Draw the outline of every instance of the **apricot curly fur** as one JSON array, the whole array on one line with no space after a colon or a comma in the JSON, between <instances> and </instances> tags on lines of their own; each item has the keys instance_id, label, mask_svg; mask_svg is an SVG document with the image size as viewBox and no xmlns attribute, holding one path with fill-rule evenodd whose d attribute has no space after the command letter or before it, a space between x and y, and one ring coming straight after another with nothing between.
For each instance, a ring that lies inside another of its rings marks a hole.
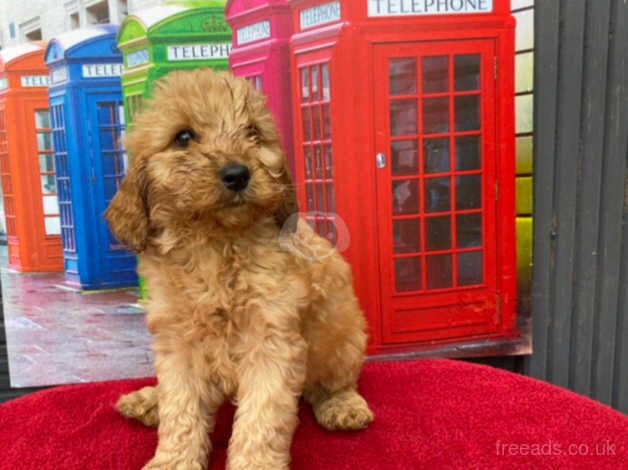
<instances>
[{"instance_id":1,"label":"apricot curly fur","mask_svg":"<svg viewBox=\"0 0 628 470\"><path fill-rule=\"evenodd\" d=\"M113 235L139 252L138 273L146 279L148 290L146 324L152 335L158 384L121 397L116 407L123 415L157 427L159 440L155 456L144 469L203 469L207 464L211 446L208 436L214 426L214 413L227 398L238 404L226 463L230 470L289 469L291 439L297 423L298 398L302 395L312 404L319 423L327 429L363 429L374 417L356 388L367 341L365 321L354 294L349 266L326 240L313 233L308 224L290 216L298 211L295 196L275 125L262 95L242 79L204 69L191 72L173 72L159 82L151 102L137 118L125 144L134 161L106 213ZM219 171L231 162L248 166L251 180L243 192L229 191L220 180ZM192 131L194 138L185 149L176 145L175 136L183 129Z\"/></svg>"}]
</instances>

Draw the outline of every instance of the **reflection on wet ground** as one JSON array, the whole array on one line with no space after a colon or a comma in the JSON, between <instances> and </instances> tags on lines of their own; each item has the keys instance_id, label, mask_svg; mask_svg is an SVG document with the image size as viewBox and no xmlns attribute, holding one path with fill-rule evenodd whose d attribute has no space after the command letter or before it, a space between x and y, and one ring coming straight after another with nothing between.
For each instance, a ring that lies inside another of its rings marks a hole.
<instances>
[{"instance_id":1,"label":"reflection on wet ground","mask_svg":"<svg viewBox=\"0 0 628 470\"><path fill-rule=\"evenodd\" d=\"M37 274L21 274L2 267L1 281L10 375L12 387L27 387L153 376L152 355L150 348L150 337L145 327L143 310L137 305L138 295L136 289L82 293L64 287L63 273ZM4 252L7 247L0 247Z\"/></svg>"}]
</instances>

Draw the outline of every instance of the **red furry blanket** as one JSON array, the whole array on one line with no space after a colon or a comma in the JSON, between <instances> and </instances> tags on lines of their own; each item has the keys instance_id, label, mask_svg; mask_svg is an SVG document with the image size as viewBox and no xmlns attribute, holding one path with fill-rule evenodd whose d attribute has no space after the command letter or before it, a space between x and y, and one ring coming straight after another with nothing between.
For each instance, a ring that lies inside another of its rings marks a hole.
<instances>
[{"instance_id":1,"label":"red furry blanket","mask_svg":"<svg viewBox=\"0 0 628 470\"><path fill-rule=\"evenodd\" d=\"M333 433L322 430L315 424L310 408L303 405L300 412L301 422L294 439L292 451L294 469L367 470L442 468L628 468L628 417L587 399L538 381L487 367L452 361L428 360L424 361L367 364L364 370L360 388L377 417L374 423L366 432ZM122 393L149 384L151 379L62 387L38 393L0 405L0 469L12 470L45 469L94 469L129 470L138 469L151 457L156 445L156 431L119 417L111 406ZM215 449L211 457L211 469L223 469L233 413L233 408L223 407L213 437Z\"/></svg>"}]
</instances>

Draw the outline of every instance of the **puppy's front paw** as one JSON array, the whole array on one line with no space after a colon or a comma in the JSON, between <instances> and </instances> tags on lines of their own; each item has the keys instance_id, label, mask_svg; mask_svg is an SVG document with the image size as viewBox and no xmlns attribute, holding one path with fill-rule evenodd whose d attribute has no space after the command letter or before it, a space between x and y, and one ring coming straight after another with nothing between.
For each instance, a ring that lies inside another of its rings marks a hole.
<instances>
[{"instance_id":1,"label":"puppy's front paw","mask_svg":"<svg viewBox=\"0 0 628 470\"><path fill-rule=\"evenodd\" d=\"M314 407L314 410L317 421L323 428L330 430L357 430L366 428L374 419L373 414L365 400L354 390L350 390L337 393L331 396Z\"/></svg>"},{"instance_id":2,"label":"puppy's front paw","mask_svg":"<svg viewBox=\"0 0 628 470\"><path fill-rule=\"evenodd\" d=\"M150 427L155 427L159 424L158 407L157 392L155 387L144 387L144 388L128 394L121 397L116 404L116 409L124 416L128 418L137 420Z\"/></svg>"}]
</instances>

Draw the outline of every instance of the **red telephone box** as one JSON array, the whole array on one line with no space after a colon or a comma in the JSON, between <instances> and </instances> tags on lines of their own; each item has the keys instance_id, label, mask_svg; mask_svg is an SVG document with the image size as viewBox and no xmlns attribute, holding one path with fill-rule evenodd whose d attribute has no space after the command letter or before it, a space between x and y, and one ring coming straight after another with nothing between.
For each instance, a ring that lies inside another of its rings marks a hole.
<instances>
[{"instance_id":1,"label":"red telephone box","mask_svg":"<svg viewBox=\"0 0 628 470\"><path fill-rule=\"evenodd\" d=\"M288 91L290 87L290 59L289 42L292 32L292 20L290 7L287 0L228 0L225 11L226 18L233 31L233 48L229 57L230 67L234 75L244 77L268 97L268 104L277 122L288 161L294 171L292 105Z\"/></svg>"},{"instance_id":2,"label":"red telephone box","mask_svg":"<svg viewBox=\"0 0 628 470\"><path fill-rule=\"evenodd\" d=\"M45 46L36 42L0 50L0 173L4 201L9 259L9 267L24 272L47 272L64 270L60 236L60 222L48 100L48 71L44 63Z\"/></svg>"},{"instance_id":3,"label":"red telephone box","mask_svg":"<svg viewBox=\"0 0 628 470\"><path fill-rule=\"evenodd\" d=\"M345 254L353 267L356 289L371 326L370 353L415 349L442 342L464 343L516 336L516 301L514 171L514 20L511 16L509 0L362 0L347 2L321 0L291 0L295 33L290 41L295 125L296 188L307 218L320 234L334 241L342 219L352 240Z\"/></svg>"}]
</instances>

